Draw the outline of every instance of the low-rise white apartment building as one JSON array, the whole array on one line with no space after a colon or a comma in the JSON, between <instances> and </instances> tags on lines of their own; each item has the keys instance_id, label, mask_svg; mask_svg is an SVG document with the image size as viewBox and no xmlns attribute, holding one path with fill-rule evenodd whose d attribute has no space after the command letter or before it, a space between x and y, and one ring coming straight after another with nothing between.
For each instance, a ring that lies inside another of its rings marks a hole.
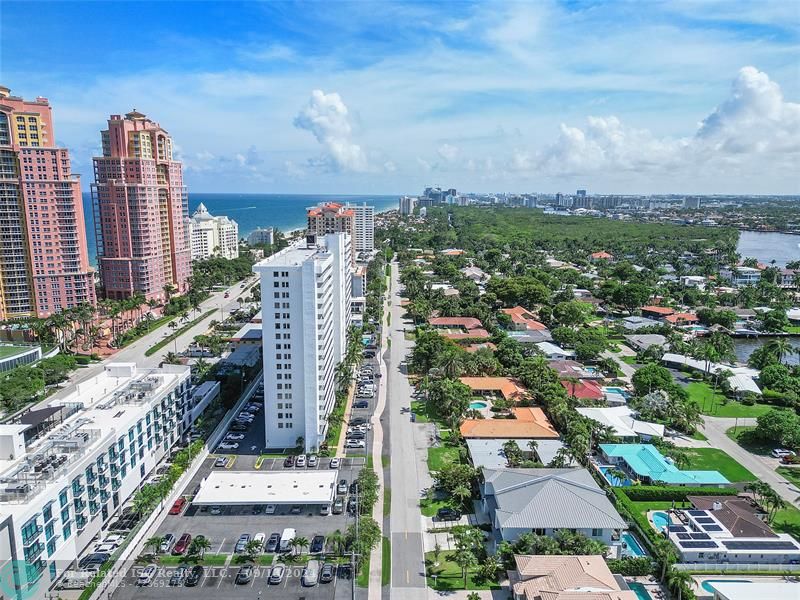
<instances>
[{"instance_id":1,"label":"low-rise white apartment building","mask_svg":"<svg viewBox=\"0 0 800 600\"><path fill-rule=\"evenodd\" d=\"M317 449L324 440L327 430L327 418L335 403L335 368L344 355L348 330L351 322L352 250L350 234L336 233L318 237L310 234L303 243L291 246L256 264L253 269L261 278L266 447L271 448L295 447L297 438L302 438L305 451Z\"/></svg>"},{"instance_id":2,"label":"low-rise white apartment building","mask_svg":"<svg viewBox=\"0 0 800 600\"><path fill-rule=\"evenodd\" d=\"M720 269L720 276L725 279L731 281L732 285L736 287L742 287L750 285L756 285L760 280L761 272L758 268L740 266L733 268L724 268Z\"/></svg>"},{"instance_id":3,"label":"low-rise white apartment building","mask_svg":"<svg viewBox=\"0 0 800 600\"><path fill-rule=\"evenodd\" d=\"M132 363L111 363L98 375L80 384L68 397L51 401L47 407L26 413L15 424L0 425L0 571L4 574L0 598L44 598L62 573L71 566L100 530L135 492L140 484L188 428L193 399L189 397L190 367L166 365L158 369L140 370Z\"/></svg>"}]
</instances>

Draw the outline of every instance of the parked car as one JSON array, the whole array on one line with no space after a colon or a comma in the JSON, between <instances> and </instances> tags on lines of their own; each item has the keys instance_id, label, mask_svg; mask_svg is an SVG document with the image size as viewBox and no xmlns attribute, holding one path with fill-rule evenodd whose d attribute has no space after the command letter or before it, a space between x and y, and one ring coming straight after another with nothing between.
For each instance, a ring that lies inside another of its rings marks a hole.
<instances>
[{"instance_id":1,"label":"parked car","mask_svg":"<svg viewBox=\"0 0 800 600\"><path fill-rule=\"evenodd\" d=\"M340 459L338 458L332 458L329 463L329 468L334 469L335 469L339 468L340 464Z\"/></svg>"},{"instance_id":2,"label":"parked car","mask_svg":"<svg viewBox=\"0 0 800 600\"><path fill-rule=\"evenodd\" d=\"M324 504L320 506L319 515L322 516L326 516L330 515L331 510L331 506L327 504Z\"/></svg>"},{"instance_id":3,"label":"parked car","mask_svg":"<svg viewBox=\"0 0 800 600\"><path fill-rule=\"evenodd\" d=\"M237 431L242 432L247 431L249 428L249 424L247 423L242 422L234 421L234 423L232 424L230 429L233 431Z\"/></svg>"},{"instance_id":4,"label":"parked car","mask_svg":"<svg viewBox=\"0 0 800 600\"><path fill-rule=\"evenodd\" d=\"M309 560L303 571L301 582L302 586L308 587L312 587L317 584L319 573L319 562L316 560Z\"/></svg>"},{"instance_id":5,"label":"parked car","mask_svg":"<svg viewBox=\"0 0 800 600\"><path fill-rule=\"evenodd\" d=\"M100 543L95 546L93 550L94 553L105 553L109 554L114 552L118 546L118 545L110 543Z\"/></svg>"},{"instance_id":6,"label":"parked car","mask_svg":"<svg viewBox=\"0 0 800 600\"><path fill-rule=\"evenodd\" d=\"M364 417L355 417L350 420L349 425L351 426L355 426L367 423L367 419Z\"/></svg>"},{"instance_id":7,"label":"parked car","mask_svg":"<svg viewBox=\"0 0 800 600\"><path fill-rule=\"evenodd\" d=\"M365 441L356 439L348 439L345 444L345 448L355 448L353 449L361 448L365 448Z\"/></svg>"},{"instance_id":8,"label":"parked car","mask_svg":"<svg viewBox=\"0 0 800 600\"><path fill-rule=\"evenodd\" d=\"M294 515L298 515L302 513L302 509L300 505L293 505L290 510L290 514Z\"/></svg>"},{"instance_id":9,"label":"parked car","mask_svg":"<svg viewBox=\"0 0 800 600\"><path fill-rule=\"evenodd\" d=\"M218 468L227 466L228 459L225 457L219 457L215 460L214 465L214 467Z\"/></svg>"},{"instance_id":10,"label":"parked car","mask_svg":"<svg viewBox=\"0 0 800 600\"><path fill-rule=\"evenodd\" d=\"M290 455L290 456L285 457L283 465L285 468L294 466L294 457Z\"/></svg>"},{"instance_id":11,"label":"parked car","mask_svg":"<svg viewBox=\"0 0 800 600\"><path fill-rule=\"evenodd\" d=\"M796 454L792 451L787 449L783 449L777 448L779 449L773 449L771 453L773 457L778 458L782 458L785 456L793 456Z\"/></svg>"},{"instance_id":12,"label":"parked car","mask_svg":"<svg viewBox=\"0 0 800 600\"><path fill-rule=\"evenodd\" d=\"M308 456L308 467L311 468L316 468L318 463L318 458L317 456L312 454Z\"/></svg>"},{"instance_id":13,"label":"parked car","mask_svg":"<svg viewBox=\"0 0 800 600\"><path fill-rule=\"evenodd\" d=\"M348 499L347 508L347 512L350 514L355 514L357 507L357 502L355 497L351 495Z\"/></svg>"},{"instance_id":14,"label":"parked car","mask_svg":"<svg viewBox=\"0 0 800 600\"><path fill-rule=\"evenodd\" d=\"M332 514L342 514L344 509L344 498L341 496L337 496L333 503L332 510Z\"/></svg>"},{"instance_id":15,"label":"parked car","mask_svg":"<svg viewBox=\"0 0 800 600\"><path fill-rule=\"evenodd\" d=\"M201 580L204 574L204 568L200 565L194 565L189 572L185 580L184 585L188 587L193 587L197 585Z\"/></svg>"},{"instance_id":16,"label":"parked car","mask_svg":"<svg viewBox=\"0 0 800 600\"><path fill-rule=\"evenodd\" d=\"M162 538L162 542L160 547L160 551L162 554L166 554L170 552L175 542L175 536L171 533L166 533Z\"/></svg>"},{"instance_id":17,"label":"parked car","mask_svg":"<svg viewBox=\"0 0 800 600\"><path fill-rule=\"evenodd\" d=\"M306 456L302 454L298 456L297 457L295 463L295 467L300 468L305 468L306 464Z\"/></svg>"},{"instance_id":18,"label":"parked car","mask_svg":"<svg viewBox=\"0 0 800 600\"><path fill-rule=\"evenodd\" d=\"M285 571L285 567L282 565L276 565L272 567L269 578L269 584L274 585L280 584L283 579Z\"/></svg>"},{"instance_id":19,"label":"parked car","mask_svg":"<svg viewBox=\"0 0 800 600\"><path fill-rule=\"evenodd\" d=\"M187 574L188 570L188 565L181 565L176 568L173 572L169 580L169 586L181 586Z\"/></svg>"},{"instance_id":20,"label":"parked car","mask_svg":"<svg viewBox=\"0 0 800 600\"><path fill-rule=\"evenodd\" d=\"M437 510L437 518L441 521L456 521L461 518L461 514L458 510L446 507L444 507Z\"/></svg>"},{"instance_id":21,"label":"parked car","mask_svg":"<svg viewBox=\"0 0 800 600\"><path fill-rule=\"evenodd\" d=\"M799 457L795 455L789 455L785 456L781 456L781 462L784 464L800 464L800 457Z\"/></svg>"},{"instance_id":22,"label":"parked car","mask_svg":"<svg viewBox=\"0 0 800 600\"><path fill-rule=\"evenodd\" d=\"M258 532L260 533L256 533L253 537L253 541L258 542L259 546L259 550L260 552L263 548L266 538L266 534L262 532Z\"/></svg>"},{"instance_id":23,"label":"parked car","mask_svg":"<svg viewBox=\"0 0 800 600\"><path fill-rule=\"evenodd\" d=\"M346 435L347 440L361 440L365 439L366 435L367 434L361 431L348 431Z\"/></svg>"},{"instance_id":24,"label":"parked car","mask_svg":"<svg viewBox=\"0 0 800 600\"><path fill-rule=\"evenodd\" d=\"M319 580L322 583L327 583L331 582L334 578L335 572L335 566L329 563L325 563L322 567L320 571Z\"/></svg>"},{"instance_id":25,"label":"parked car","mask_svg":"<svg viewBox=\"0 0 800 600\"><path fill-rule=\"evenodd\" d=\"M222 514L222 507L218 505L212 505L209 510L210 515L218 515Z\"/></svg>"},{"instance_id":26,"label":"parked car","mask_svg":"<svg viewBox=\"0 0 800 600\"><path fill-rule=\"evenodd\" d=\"M340 479L340 480L337 485L337 494L346 494L348 490L348 483L346 479Z\"/></svg>"},{"instance_id":27,"label":"parked car","mask_svg":"<svg viewBox=\"0 0 800 600\"><path fill-rule=\"evenodd\" d=\"M270 515L275 514L277 508L275 504L267 504L265 508L265 514Z\"/></svg>"},{"instance_id":28,"label":"parked car","mask_svg":"<svg viewBox=\"0 0 800 600\"><path fill-rule=\"evenodd\" d=\"M181 498L176 499L169 511L169 515L180 515L187 503L186 499L183 497L179 497Z\"/></svg>"},{"instance_id":29,"label":"parked car","mask_svg":"<svg viewBox=\"0 0 800 600\"><path fill-rule=\"evenodd\" d=\"M173 548L172 553L174 555L183 555L187 551L193 537L188 533L183 533Z\"/></svg>"},{"instance_id":30,"label":"parked car","mask_svg":"<svg viewBox=\"0 0 800 600\"><path fill-rule=\"evenodd\" d=\"M325 542L325 537L321 535L315 535L310 543L309 552L313 554L321 553L323 551Z\"/></svg>"},{"instance_id":31,"label":"parked car","mask_svg":"<svg viewBox=\"0 0 800 600\"><path fill-rule=\"evenodd\" d=\"M234 553L240 554L244 552L245 548L249 542L251 538L250 534L246 533L241 534L235 546Z\"/></svg>"},{"instance_id":32,"label":"parked car","mask_svg":"<svg viewBox=\"0 0 800 600\"><path fill-rule=\"evenodd\" d=\"M248 583L252 580L253 572L253 565L243 565L239 570L236 576L235 581L236 585L243 585Z\"/></svg>"},{"instance_id":33,"label":"parked car","mask_svg":"<svg viewBox=\"0 0 800 600\"><path fill-rule=\"evenodd\" d=\"M156 575L158 567L154 564L151 564L141 570L137 579L136 584L138 586L147 586L151 584Z\"/></svg>"},{"instance_id":34,"label":"parked car","mask_svg":"<svg viewBox=\"0 0 800 600\"><path fill-rule=\"evenodd\" d=\"M80 569L86 569L93 565L101 565L105 562L110 558L110 553L93 553L86 556L79 561L78 565Z\"/></svg>"},{"instance_id":35,"label":"parked car","mask_svg":"<svg viewBox=\"0 0 800 600\"><path fill-rule=\"evenodd\" d=\"M280 543L281 537L279 533L272 533L268 539L266 545L266 552L273 553L271 552L276 552L278 548Z\"/></svg>"},{"instance_id":36,"label":"parked car","mask_svg":"<svg viewBox=\"0 0 800 600\"><path fill-rule=\"evenodd\" d=\"M364 409L368 408L369 404L368 401L363 400L365 401L355 401L353 404L353 408L360 409Z\"/></svg>"}]
</instances>

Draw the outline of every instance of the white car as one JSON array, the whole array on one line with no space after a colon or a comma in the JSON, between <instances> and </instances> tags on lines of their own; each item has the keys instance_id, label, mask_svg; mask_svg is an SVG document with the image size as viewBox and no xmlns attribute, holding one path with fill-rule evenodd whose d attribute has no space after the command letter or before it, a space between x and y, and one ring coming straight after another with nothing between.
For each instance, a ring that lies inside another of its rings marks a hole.
<instances>
[{"instance_id":1,"label":"white car","mask_svg":"<svg viewBox=\"0 0 800 600\"><path fill-rule=\"evenodd\" d=\"M244 440L245 435L241 433L228 433L225 438L225 440L232 441Z\"/></svg>"},{"instance_id":2,"label":"white car","mask_svg":"<svg viewBox=\"0 0 800 600\"><path fill-rule=\"evenodd\" d=\"M110 543L100 543L94 547L93 553L105 553L110 554L114 552L118 546L118 544Z\"/></svg>"},{"instance_id":3,"label":"white car","mask_svg":"<svg viewBox=\"0 0 800 600\"><path fill-rule=\"evenodd\" d=\"M263 548L266 538L266 537L265 533L261 532L254 534L252 541L260 543L259 544L259 549Z\"/></svg>"},{"instance_id":4,"label":"white car","mask_svg":"<svg viewBox=\"0 0 800 600\"><path fill-rule=\"evenodd\" d=\"M332 458L329 464L329 468L334 469L335 469L339 468L340 464L340 459L338 458Z\"/></svg>"},{"instance_id":5,"label":"white car","mask_svg":"<svg viewBox=\"0 0 800 600\"><path fill-rule=\"evenodd\" d=\"M314 468L317 466L318 462L318 457L315 455L309 455L308 458L308 467L310 468Z\"/></svg>"},{"instance_id":6,"label":"white car","mask_svg":"<svg viewBox=\"0 0 800 600\"><path fill-rule=\"evenodd\" d=\"M264 513L267 515L271 515L275 513L276 511L276 505L274 504L267 504L265 508Z\"/></svg>"},{"instance_id":7,"label":"white car","mask_svg":"<svg viewBox=\"0 0 800 600\"><path fill-rule=\"evenodd\" d=\"M218 445L218 449L227 450L234 450L239 448L239 446L238 442L223 442Z\"/></svg>"},{"instance_id":8,"label":"white car","mask_svg":"<svg viewBox=\"0 0 800 600\"><path fill-rule=\"evenodd\" d=\"M782 458L786 456L794 456L796 452L786 449L774 449L771 453L772 456L776 458Z\"/></svg>"},{"instance_id":9,"label":"white car","mask_svg":"<svg viewBox=\"0 0 800 600\"><path fill-rule=\"evenodd\" d=\"M345 444L345 447L350 448L365 448L366 445L364 440L362 440L348 439Z\"/></svg>"},{"instance_id":10,"label":"white car","mask_svg":"<svg viewBox=\"0 0 800 600\"><path fill-rule=\"evenodd\" d=\"M306 456L302 454L297 457L297 458L295 462L295 467L300 468L304 468L306 465Z\"/></svg>"},{"instance_id":11,"label":"white car","mask_svg":"<svg viewBox=\"0 0 800 600\"><path fill-rule=\"evenodd\" d=\"M140 571L136 584L139 586L145 586L150 585L154 578L157 572L157 567L154 563L146 567Z\"/></svg>"}]
</instances>

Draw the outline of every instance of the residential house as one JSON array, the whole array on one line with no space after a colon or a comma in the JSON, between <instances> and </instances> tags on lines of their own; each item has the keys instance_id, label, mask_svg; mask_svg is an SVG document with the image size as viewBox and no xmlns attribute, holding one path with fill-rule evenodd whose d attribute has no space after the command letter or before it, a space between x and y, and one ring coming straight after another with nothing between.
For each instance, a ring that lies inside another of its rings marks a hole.
<instances>
[{"instance_id":1,"label":"residential house","mask_svg":"<svg viewBox=\"0 0 800 600\"><path fill-rule=\"evenodd\" d=\"M547 326L535 319L534 315L521 306L501 309L501 312L510 316L511 320L510 330L518 331L547 331Z\"/></svg>"},{"instance_id":2,"label":"residential house","mask_svg":"<svg viewBox=\"0 0 800 600\"><path fill-rule=\"evenodd\" d=\"M461 435L466 439L474 438L515 439L559 439L559 435L541 408L537 407L518 407L510 409L514 418L510 419L505 418L499 419L465 419L460 426Z\"/></svg>"},{"instance_id":3,"label":"residential house","mask_svg":"<svg viewBox=\"0 0 800 600\"><path fill-rule=\"evenodd\" d=\"M628 406L615 406L613 407L577 407L577 411L584 416L612 429L615 437L620 438L624 441L635 441L639 439L648 441L655 437L663 438L665 429L664 425L639 420L634 417L634 413Z\"/></svg>"},{"instance_id":4,"label":"residential house","mask_svg":"<svg viewBox=\"0 0 800 600\"><path fill-rule=\"evenodd\" d=\"M642 306L640 310L643 316L659 319L663 319L668 316L673 314L675 312L673 308L659 306L655 305L650 305L646 306Z\"/></svg>"},{"instance_id":5,"label":"residential house","mask_svg":"<svg viewBox=\"0 0 800 600\"><path fill-rule=\"evenodd\" d=\"M760 281L761 271L757 268L741 266L720 269L720 276L725 279L729 280L734 287L742 287L750 285L755 285Z\"/></svg>"},{"instance_id":6,"label":"residential house","mask_svg":"<svg viewBox=\"0 0 800 600\"><path fill-rule=\"evenodd\" d=\"M795 289L799 287L798 282L800 282L800 269L781 269L779 273L778 285L782 288L789 289Z\"/></svg>"},{"instance_id":7,"label":"residential house","mask_svg":"<svg viewBox=\"0 0 800 600\"><path fill-rule=\"evenodd\" d=\"M687 288L692 288L700 290L704 290L706 285L707 280L704 276L690 275L685 275L680 277L680 283L682 287Z\"/></svg>"},{"instance_id":8,"label":"residential house","mask_svg":"<svg viewBox=\"0 0 800 600\"><path fill-rule=\"evenodd\" d=\"M494 469L508 467L504 446L509 441L515 441L526 460L535 460L546 466L554 459L559 450L565 446L559 439L491 438L471 438L466 440L472 464L477 468ZM529 443L534 442L535 450L531 450Z\"/></svg>"},{"instance_id":9,"label":"residential house","mask_svg":"<svg viewBox=\"0 0 800 600\"><path fill-rule=\"evenodd\" d=\"M643 328L652 327L660 325L662 324L658 321L646 317L636 316L629 316L621 319L622 328L628 331L636 331Z\"/></svg>"},{"instance_id":10,"label":"residential house","mask_svg":"<svg viewBox=\"0 0 800 600\"><path fill-rule=\"evenodd\" d=\"M571 378L584 379L599 379L603 378L602 373L592 367L588 368L576 361L572 360L553 360L548 363L550 367L556 371L561 379Z\"/></svg>"},{"instance_id":11,"label":"residential house","mask_svg":"<svg viewBox=\"0 0 800 600\"><path fill-rule=\"evenodd\" d=\"M429 325L434 328L440 330L440 335L449 339L456 341L460 340L487 339L491 336L482 326L481 320L471 317L435 317L428 320Z\"/></svg>"},{"instance_id":12,"label":"residential house","mask_svg":"<svg viewBox=\"0 0 800 600\"><path fill-rule=\"evenodd\" d=\"M665 336L658 334L630 334L624 336L627 344L633 349L637 351L642 351L652 346L660 346L665 347L667 342Z\"/></svg>"},{"instance_id":13,"label":"residential house","mask_svg":"<svg viewBox=\"0 0 800 600\"><path fill-rule=\"evenodd\" d=\"M766 514L747 497L715 496L705 497L691 495L688 499L695 507L688 510L668 510L670 522L667 531L668 537L679 553L681 562L690 563L768 564L797 564L800 560L800 543L787 533L776 533L764 522Z\"/></svg>"},{"instance_id":14,"label":"residential house","mask_svg":"<svg viewBox=\"0 0 800 600\"><path fill-rule=\"evenodd\" d=\"M589 400L598 401L604 399L604 391L598 384L590 380L580 380L574 381L566 380L562 380L561 384L567 391L570 396L582 400Z\"/></svg>"},{"instance_id":15,"label":"residential house","mask_svg":"<svg viewBox=\"0 0 800 600\"><path fill-rule=\"evenodd\" d=\"M469 387L474 395L493 397L501 396L506 400L510 402L515 402L523 398L527 390L512 378L506 377L461 377L459 381Z\"/></svg>"},{"instance_id":16,"label":"residential house","mask_svg":"<svg viewBox=\"0 0 800 600\"><path fill-rule=\"evenodd\" d=\"M514 555L516 569L509 573L514 600L637 600L637 594L629 589L622 578L612 574L603 557L598 555Z\"/></svg>"},{"instance_id":17,"label":"residential house","mask_svg":"<svg viewBox=\"0 0 800 600\"><path fill-rule=\"evenodd\" d=\"M602 251L591 253L588 259L592 262L605 261L614 261L614 256L608 252Z\"/></svg>"},{"instance_id":18,"label":"residential house","mask_svg":"<svg viewBox=\"0 0 800 600\"><path fill-rule=\"evenodd\" d=\"M554 536L560 529L566 529L609 544L627 527L625 520L619 515L603 490L585 468L548 469L502 469L483 469L483 481L480 486L482 508L491 519L495 543L516 541L521 534L531 532L541 535Z\"/></svg>"},{"instance_id":19,"label":"residential house","mask_svg":"<svg viewBox=\"0 0 800 600\"><path fill-rule=\"evenodd\" d=\"M730 482L721 474L717 471L684 471L677 468L671 459L663 456L656 447L651 444L599 444L601 459L619 468L633 480L639 480L643 483L650 484L657 482L662 482L668 485L697 487L701 486L720 487L730 486Z\"/></svg>"},{"instance_id":20,"label":"residential house","mask_svg":"<svg viewBox=\"0 0 800 600\"><path fill-rule=\"evenodd\" d=\"M664 318L665 321L671 324L676 326L685 325L690 325L698 323L699 319L697 315L693 313L678 312L669 315Z\"/></svg>"},{"instance_id":21,"label":"residential house","mask_svg":"<svg viewBox=\"0 0 800 600\"><path fill-rule=\"evenodd\" d=\"M747 367L737 367L720 363L708 362L683 355L672 353L665 353L661 360L666 366L676 368L689 368L711 374L728 371L732 374L727 379L728 384L738 397L748 393L761 395L761 390L754 380L760 375L758 370Z\"/></svg>"},{"instance_id":22,"label":"residential house","mask_svg":"<svg viewBox=\"0 0 800 600\"><path fill-rule=\"evenodd\" d=\"M479 285L486 283L491 277L491 276L476 266L471 265L460 269L460 272L467 278Z\"/></svg>"},{"instance_id":23,"label":"residential house","mask_svg":"<svg viewBox=\"0 0 800 600\"><path fill-rule=\"evenodd\" d=\"M545 341L534 344L534 345L544 356L547 360L565 360L574 357L575 354L573 350L567 350L563 349L557 345L550 342Z\"/></svg>"}]
</instances>

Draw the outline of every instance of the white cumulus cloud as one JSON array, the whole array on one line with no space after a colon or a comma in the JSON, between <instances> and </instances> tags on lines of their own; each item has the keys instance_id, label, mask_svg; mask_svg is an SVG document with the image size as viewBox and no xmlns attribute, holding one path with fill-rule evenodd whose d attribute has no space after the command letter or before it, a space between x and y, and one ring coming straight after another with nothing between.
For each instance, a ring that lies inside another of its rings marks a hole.
<instances>
[{"instance_id":1,"label":"white cumulus cloud","mask_svg":"<svg viewBox=\"0 0 800 600\"><path fill-rule=\"evenodd\" d=\"M444 143L438 148L437 152L441 158L449 163L453 163L458 158L459 154L459 148L448 143Z\"/></svg>"},{"instance_id":2,"label":"white cumulus cloud","mask_svg":"<svg viewBox=\"0 0 800 600\"><path fill-rule=\"evenodd\" d=\"M334 92L327 94L320 90L314 90L308 103L299 113L294 120L295 127L309 131L315 136L317 140L325 149L328 166L333 170L338 171L364 172L368 170L368 163L366 154L359 144L355 143L352 138L352 127L348 109L338 94Z\"/></svg>"}]
</instances>

